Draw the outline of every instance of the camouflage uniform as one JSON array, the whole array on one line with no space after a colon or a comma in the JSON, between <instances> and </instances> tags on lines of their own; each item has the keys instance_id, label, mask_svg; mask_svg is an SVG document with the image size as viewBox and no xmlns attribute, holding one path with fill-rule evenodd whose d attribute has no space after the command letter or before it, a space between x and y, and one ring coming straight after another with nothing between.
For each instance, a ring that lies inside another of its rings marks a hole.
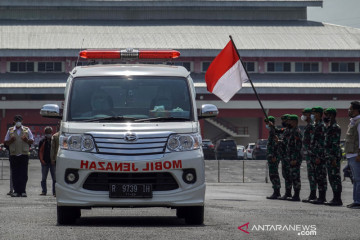
<instances>
[{"instance_id":1,"label":"camouflage uniform","mask_svg":"<svg viewBox=\"0 0 360 240\"><path fill-rule=\"evenodd\" d=\"M312 191L316 191L317 187L317 183L315 177L315 162L312 155L311 150L311 136L313 133L314 129L314 125L310 123L306 125L304 129L302 147L303 147L304 159L306 160L307 166L307 172L308 178L310 185L310 190Z\"/></svg>"},{"instance_id":2,"label":"camouflage uniform","mask_svg":"<svg viewBox=\"0 0 360 240\"><path fill-rule=\"evenodd\" d=\"M267 148L267 158L269 170L269 174L270 180L272 184L273 189L280 189L281 187L278 169L279 163L279 159L277 155L277 144L275 139L277 130L273 127L270 130L268 139ZM275 156L276 160L274 163L272 160Z\"/></svg>"},{"instance_id":3,"label":"camouflage uniform","mask_svg":"<svg viewBox=\"0 0 360 240\"><path fill-rule=\"evenodd\" d=\"M325 126L323 121L319 121L319 122L314 124L314 131L312 135L311 136L311 147L312 157L311 162L312 160L315 166L315 176L316 182L318 186L319 192L328 190L327 189L327 177L325 156ZM316 159L320 159L320 164L315 163Z\"/></svg>"},{"instance_id":4,"label":"camouflage uniform","mask_svg":"<svg viewBox=\"0 0 360 240\"><path fill-rule=\"evenodd\" d=\"M278 156L280 159L282 166L282 175L285 181L285 187L286 191L290 191L291 193L292 184L291 179L290 164L287 159L286 156L286 148L288 143L289 135L289 129L287 128L283 129L280 129L278 130L279 134L279 140L280 140L278 144Z\"/></svg>"},{"instance_id":5,"label":"camouflage uniform","mask_svg":"<svg viewBox=\"0 0 360 240\"><path fill-rule=\"evenodd\" d=\"M325 154L326 164L329 180L329 182L332 188L333 192L341 192L342 190L341 177L340 172L341 156L342 156L340 144L341 133L341 129L339 125L335 122L326 129L325 144ZM333 160L336 160L336 167L333 166L332 163Z\"/></svg>"},{"instance_id":6,"label":"camouflage uniform","mask_svg":"<svg viewBox=\"0 0 360 240\"><path fill-rule=\"evenodd\" d=\"M296 127L289 130L289 136L286 148L286 154L287 162L289 163L290 167L290 172L291 182L295 191L295 192L300 190L301 189L300 168L302 161L301 149L302 147L302 135L298 127ZM296 161L296 163L293 167L291 164L292 161Z\"/></svg>"}]
</instances>

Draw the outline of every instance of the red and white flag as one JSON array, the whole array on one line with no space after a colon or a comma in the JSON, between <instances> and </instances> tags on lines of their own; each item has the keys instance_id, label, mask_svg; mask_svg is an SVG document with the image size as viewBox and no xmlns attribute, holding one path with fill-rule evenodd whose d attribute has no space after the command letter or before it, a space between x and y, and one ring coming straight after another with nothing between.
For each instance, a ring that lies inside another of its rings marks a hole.
<instances>
[{"instance_id":1,"label":"red and white flag","mask_svg":"<svg viewBox=\"0 0 360 240\"><path fill-rule=\"evenodd\" d=\"M242 88L243 83L249 80L249 78L244 68L233 44L231 40L226 46L217 56L213 61L209 67L205 75L205 79L207 86L207 90L213 93L226 103Z\"/></svg>"}]
</instances>

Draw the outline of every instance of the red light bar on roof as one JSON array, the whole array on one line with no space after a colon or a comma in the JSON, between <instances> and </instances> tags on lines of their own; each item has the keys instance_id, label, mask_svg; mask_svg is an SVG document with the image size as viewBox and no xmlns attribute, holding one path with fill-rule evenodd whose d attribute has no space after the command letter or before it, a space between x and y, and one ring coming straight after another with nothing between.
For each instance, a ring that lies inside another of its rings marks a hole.
<instances>
[{"instance_id":1,"label":"red light bar on roof","mask_svg":"<svg viewBox=\"0 0 360 240\"><path fill-rule=\"evenodd\" d=\"M125 50L84 50L79 53L80 57L86 59L172 59L177 58L180 56L180 52L173 50L141 50L127 49Z\"/></svg>"}]
</instances>

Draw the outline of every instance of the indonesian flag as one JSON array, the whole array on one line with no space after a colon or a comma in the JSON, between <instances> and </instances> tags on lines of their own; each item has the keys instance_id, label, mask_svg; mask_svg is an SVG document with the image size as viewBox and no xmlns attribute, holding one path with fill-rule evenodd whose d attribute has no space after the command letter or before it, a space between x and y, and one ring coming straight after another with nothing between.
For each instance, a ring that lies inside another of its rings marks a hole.
<instances>
[{"instance_id":1,"label":"indonesian flag","mask_svg":"<svg viewBox=\"0 0 360 240\"><path fill-rule=\"evenodd\" d=\"M240 60L232 41L229 41L225 48L220 52L210 65L205 75L205 79L207 86L207 90L213 93L219 97L222 101L227 102L242 88L243 83L249 80L248 76Z\"/></svg>"}]
</instances>

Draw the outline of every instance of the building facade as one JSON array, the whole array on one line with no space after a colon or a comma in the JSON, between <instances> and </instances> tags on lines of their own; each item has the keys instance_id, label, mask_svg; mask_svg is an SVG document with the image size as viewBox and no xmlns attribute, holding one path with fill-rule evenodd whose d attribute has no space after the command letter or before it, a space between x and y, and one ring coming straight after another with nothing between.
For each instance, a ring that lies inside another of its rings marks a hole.
<instances>
[{"instance_id":1,"label":"building facade","mask_svg":"<svg viewBox=\"0 0 360 240\"><path fill-rule=\"evenodd\" d=\"M80 0L76 1L24 0L0 1L0 94L1 98L0 135L3 140L7 129L12 123L13 116L19 113L24 116L24 124L31 127L37 137L42 135L42 128L46 125L56 126L56 120L40 118L39 110L44 103L55 103L61 105L68 72L77 64L84 65L88 63L78 59L78 54L81 49L99 48L106 49L123 49L128 47L146 49L175 49L181 51L181 57L171 62L147 61L153 63L182 65L190 71L196 87L198 108L205 103L212 103L218 106L220 113L217 119L201 120L203 137L215 140L222 138L233 138L243 145L268 136L263 123L264 115L249 83L245 84L229 103L224 103L206 90L205 73L211 62L229 40L228 36L232 35L245 65L261 99L267 114L278 117L286 113L301 114L302 108L317 106L338 108L338 122L344 130L348 124L347 109L352 100L359 100L360 80L360 29L340 26L307 20L307 7L322 7L322 0L273 0L269 1L251 0L236 1L224 0L168 1ZM104 64L116 61L103 61Z\"/></svg>"}]
</instances>

